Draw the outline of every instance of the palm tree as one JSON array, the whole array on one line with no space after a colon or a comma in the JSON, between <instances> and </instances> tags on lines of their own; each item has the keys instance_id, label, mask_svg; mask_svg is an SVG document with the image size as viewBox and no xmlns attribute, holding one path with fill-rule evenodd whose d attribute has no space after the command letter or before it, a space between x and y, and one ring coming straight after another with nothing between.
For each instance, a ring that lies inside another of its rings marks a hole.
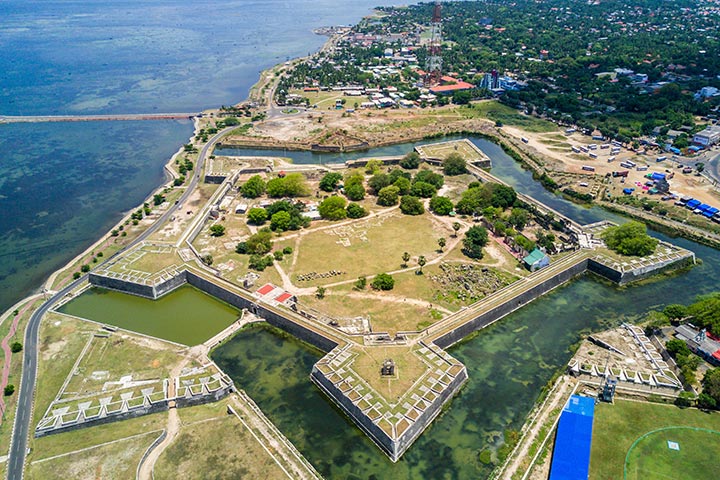
<instances>
[{"instance_id":1,"label":"palm tree","mask_svg":"<svg viewBox=\"0 0 720 480\"><path fill-rule=\"evenodd\" d=\"M422 270L423 266L428 262L426 262L426 258L422 255L418 257L418 264L420 267L419 271L421 275L423 273Z\"/></svg>"},{"instance_id":2,"label":"palm tree","mask_svg":"<svg viewBox=\"0 0 720 480\"><path fill-rule=\"evenodd\" d=\"M446 245L446 240L444 237L440 237L437 242L440 248L440 251L441 253Z\"/></svg>"},{"instance_id":3,"label":"palm tree","mask_svg":"<svg viewBox=\"0 0 720 480\"><path fill-rule=\"evenodd\" d=\"M454 231L454 237L457 237L458 233L461 228L461 224L458 222L454 222L452 226L452 227Z\"/></svg>"},{"instance_id":4,"label":"palm tree","mask_svg":"<svg viewBox=\"0 0 720 480\"><path fill-rule=\"evenodd\" d=\"M407 267L407 263L410 259L410 254L407 252L402 253L403 267Z\"/></svg>"}]
</instances>

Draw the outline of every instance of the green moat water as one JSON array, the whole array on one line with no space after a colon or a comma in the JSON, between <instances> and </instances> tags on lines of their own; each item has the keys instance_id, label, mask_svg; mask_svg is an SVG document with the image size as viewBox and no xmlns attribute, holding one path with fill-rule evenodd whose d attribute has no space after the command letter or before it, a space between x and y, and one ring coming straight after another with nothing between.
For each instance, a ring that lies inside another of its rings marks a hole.
<instances>
[{"instance_id":1,"label":"green moat water","mask_svg":"<svg viewBox=\"0 0 720 480\"><path fill-rule=\"evenodd\" d=\"M234 322L239 317L239 311L233 307L222 302L189 285L185 285L155 301L141 297L103 289L95 288L89 290L63 306L59 310L64 313L111 325L187 345L200 344L215 335Z\"/></svg>"}]
</instances>

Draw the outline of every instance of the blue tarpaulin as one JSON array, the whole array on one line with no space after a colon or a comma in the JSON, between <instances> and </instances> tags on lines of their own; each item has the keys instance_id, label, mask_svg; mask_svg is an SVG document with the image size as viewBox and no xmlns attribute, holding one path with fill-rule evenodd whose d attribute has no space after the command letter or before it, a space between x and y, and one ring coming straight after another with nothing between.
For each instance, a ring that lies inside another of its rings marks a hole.
<instances>
[{"instance_id":1,"label":"blue tarpaulin","mask_svg":"<svg viewBox=\"0 0 720 480\"><path fill-rule=\"evenodd\" d=\"M594 409L595 402L593 398L576 395L572 395L561 414L557 430L549 480L587 480L589 473L590 449L591 445Z\"/></svg>"},{"instance_id":2,"label":"blue tarpaulin","mask_svg":"<svg viewBox=\"0 0 720 480\"><path fill-rule=\"evenodd\" d=\"M701 203L699 200L692 199L688 201L686 205L687 208L694 209L698 207Z\"/></svg>"}]
</instances>

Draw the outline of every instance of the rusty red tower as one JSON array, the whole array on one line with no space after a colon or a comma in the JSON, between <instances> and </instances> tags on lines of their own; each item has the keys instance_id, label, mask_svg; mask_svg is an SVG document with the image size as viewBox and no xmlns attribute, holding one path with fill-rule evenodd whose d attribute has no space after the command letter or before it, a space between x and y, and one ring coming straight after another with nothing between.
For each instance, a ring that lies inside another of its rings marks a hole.
<instances>
[{"instance_id":1,"label":"rusty red tower","mask_svg":"<svg viewBox=\"0 0 720 480\"><path fill-rule=\"evenodd\" d=\"M428 45L428 54L426 66L426 85L438 85L442 76L442 59L441 55L442 39L442 31L441 8L440 2L436 1L434 7L432 20L430 26L430 41Z\"/></svg>"}]
</instances>

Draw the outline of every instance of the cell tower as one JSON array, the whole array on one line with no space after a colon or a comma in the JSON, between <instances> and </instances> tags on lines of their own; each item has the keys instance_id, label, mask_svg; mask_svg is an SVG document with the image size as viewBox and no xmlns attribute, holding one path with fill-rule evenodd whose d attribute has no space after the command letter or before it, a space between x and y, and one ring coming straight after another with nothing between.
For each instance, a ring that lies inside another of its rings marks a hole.
<instances>
[{"instance_id":1,"label":"cell tower","mask_svg":"<svg viewBox=\"0 0 720 480\"><path fill-rule=\"evenodd\" d=\"M431 33L431 37L428 47L426 85L435 85L439 83L442 75L442 59L441 55L442 39L441 7L439 1L435 2L432 20L430 25Z\"/></svg>"}]
</instances>

